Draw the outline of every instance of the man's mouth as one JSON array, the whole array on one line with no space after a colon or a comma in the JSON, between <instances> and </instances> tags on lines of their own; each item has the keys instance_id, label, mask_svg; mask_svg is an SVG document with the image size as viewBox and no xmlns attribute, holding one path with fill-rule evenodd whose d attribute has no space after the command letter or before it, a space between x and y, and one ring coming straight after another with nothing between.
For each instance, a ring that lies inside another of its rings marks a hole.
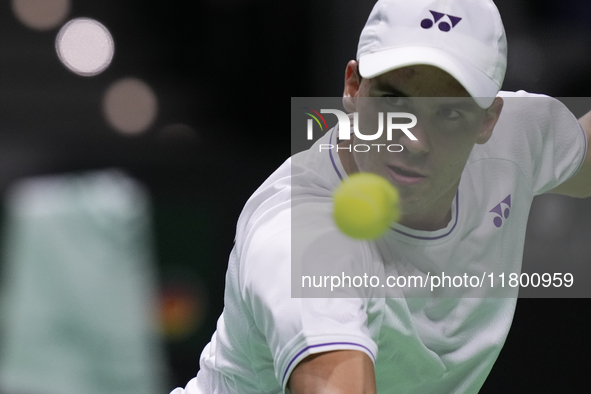
<instances>
[{"instance_id":1,"label":"man's mouth","mask_svg":"<svg viewBox=\"0 0 591 394\"><path fill-rule=\"evenodd\" d=\"M409 185L419 183L426 179L426 176L420 173L410 169L393 166L388 166L389 171L392 178L393 178L394 182L403 185Z\"/></svg>"}]
</instances>

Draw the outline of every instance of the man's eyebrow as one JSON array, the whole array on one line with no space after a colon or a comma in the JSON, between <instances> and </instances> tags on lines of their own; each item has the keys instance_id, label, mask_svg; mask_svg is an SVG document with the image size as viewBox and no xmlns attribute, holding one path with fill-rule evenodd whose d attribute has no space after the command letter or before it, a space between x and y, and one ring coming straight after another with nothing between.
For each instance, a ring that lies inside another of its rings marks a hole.
<instances>
[{"instance_id":1,"label":"man's eyebrow","mask_svg":"<svg viewBox=\"0 0 591 394\"><path fill-rule=\"evenodd\" d=\"M466 110L475 110L480 108L474 100L470 97L462 97L457 99L448 98L443 102L439 104L441 107L449 107Z\"/></svg>"},{"instance_id":2,"label":"man's eyebrow","mask_svg":"<svg viewBox=\"0 0 591 394\"><path fill-rule=\"evenodd\" d=\"M397 97L409 97L409 96L386 82L376 81L375 84L375 89L379 90L379 91L391 93Z\"/></svg>"},{"instance_id":3,"label":"man's eyebrow","mask_svg":"<svg viewBox=\"0 0 591 394\"><path fill-rule=\"evenodd\" d=\"M444 98L444 102L436 103L439 105L445 107L451 107L459 109L468 110L474 110L480 108L471 96L465 97L448 97ZM374 90L391 94L396 97L401 97L408 98L412 96L410 96L391 85L386 82L380 81L375 81ZM428 100L432 100L436 97L423 97Z\"/></svg>"}]
</instances>

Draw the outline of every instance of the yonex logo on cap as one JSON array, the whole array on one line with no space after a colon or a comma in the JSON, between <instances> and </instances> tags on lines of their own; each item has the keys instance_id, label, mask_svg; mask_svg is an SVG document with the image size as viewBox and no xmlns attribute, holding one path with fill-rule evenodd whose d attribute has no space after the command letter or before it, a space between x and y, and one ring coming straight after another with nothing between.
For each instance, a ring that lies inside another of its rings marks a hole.
<instances>
[{"instance_id":1,"label":"yonex logo on cap","mask_svg":"<svg viewBox=\"0 0 591 394\"><path fill-rule=\"evenodd\" d=\"M438 12L431 10L429 10L432 15L434 20L428 18L421 20L421 27L425 29L430 29L433 25L439 21L445 16L447 15L451 23L451 27L447 21L441 21L438 25L439 30L444 32L448 32L458 24L462 19L462 18L455 16Z\"/></svg>"},{"instance_id":2,"label":"yonex logo on cap","mask_svg":"<svg viewBox=\"0 0 591 394\"><path fill-rule=\"evenodd\" d=\"M499 228L503 225L503 220L508 218L510 213L511 203L511 195L508 195L504 200L488 212L498 215L494 217L493 222L496 227ZM503 203L506 206L503 210Z\"/></svg>"}]
</instances>

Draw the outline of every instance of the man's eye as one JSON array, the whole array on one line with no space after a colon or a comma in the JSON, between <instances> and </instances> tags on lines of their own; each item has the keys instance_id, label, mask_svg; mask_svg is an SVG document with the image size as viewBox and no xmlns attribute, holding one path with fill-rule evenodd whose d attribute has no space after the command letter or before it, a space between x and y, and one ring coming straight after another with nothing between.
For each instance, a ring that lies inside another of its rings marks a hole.
<instances>
[{"instance_id":1,"label":"man's eye","mask_svg":"<svg viewBox=\"0 0 591 394\"><path fill-rule=\"evenodd\" d=\"M441 108L438 112L440 117L450 120L456 120L460 118L461 116L460 112L456 110L449 108Z\"/></svg>"},{"instance_id":2,"label":"man's eye","mask_svg":"<svg viewBox=\"0 0 591 394\"><path fill-rule=\"evenodd\" d=\"M395 96L384 96L385 103L389 106L392 107L398 106L402 106L406 104L404 98Z\"/></svg>"}]
</instances>

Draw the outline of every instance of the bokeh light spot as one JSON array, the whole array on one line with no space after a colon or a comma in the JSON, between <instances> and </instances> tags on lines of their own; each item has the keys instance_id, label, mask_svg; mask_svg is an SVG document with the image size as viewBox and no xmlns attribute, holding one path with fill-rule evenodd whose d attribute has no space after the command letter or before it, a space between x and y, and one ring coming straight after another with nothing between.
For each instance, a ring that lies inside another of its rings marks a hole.
<instances>
[{"instance_id":1,"label":"bokeh light spot","mask_svg":"<svg viewBox=\"0 0 591 394\"><path fill-rule=\"evenodd\" d=\"M184 340L196 333L207 316L207 302L203 287L198 285L195 289L190 289L179 283L171 283L164 286L160 293L159 300L158 316L159 330L162 336L166 339L172 341Z\"/></svg>"},{"instance_id":2,"label":"bokeh light spot","mask_svg":"<svg viewBox=\"0 0 591 394\"><path fill-rule=\"evenodd\" d=\"M71 7L70 0L12 0L12 10L19 21L29 28L37 30L48 30L56 27L63 23L69 12Z\"/></svg>"},{"instance_id":3,"label":"bokeh light spot","mask_svg":"<svg viewBox=\"0 0 591 394\"><path fill-rule=\"evenodd\" d=\"M114 43L111 35L107 28L95 20L87 18L78 18L70 21L61 28L56 39L56 51L62 63L74 73L85 76L91 76L99 74L107 68L111 62L114 52Z\"/></svg>"},{"instance_id":4,"label":"bokeh light spot","mask_svg":"<svg viewBox=\"0 0 591 394\"><path fill-rule=\"evenodd\" d=\"M122 133L131 135L141 133L150 127L155 120L158 109L157 97L150 87L144 82L135 78L125 78L114 83L108 88L103 97L103 109L107 122L116 130Z\"/></svg>"}]
</instances>

